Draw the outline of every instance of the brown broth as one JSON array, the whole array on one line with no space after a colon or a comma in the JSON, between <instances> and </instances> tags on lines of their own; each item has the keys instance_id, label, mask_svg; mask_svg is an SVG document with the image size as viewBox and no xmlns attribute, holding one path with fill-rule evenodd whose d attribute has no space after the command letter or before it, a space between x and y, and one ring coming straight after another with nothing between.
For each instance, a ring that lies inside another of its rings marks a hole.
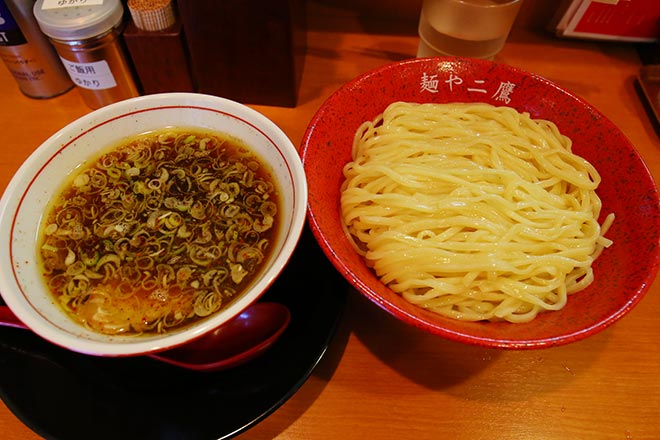
<instances>
[{"instance_id":1,"label":"brown broth","mask_svg":"<svg viewBox=\"0 0 660 440\"><path fill-rule=\"evenodd\" d=\"M238 297L258 277L275 239L279 225L279 189L268 165L241 141L227 135L192 129L166 129L131 138L109 149L94 162L71 177L51 204L40 230L39 253L45 281L54 297L73 319L95 331L108 334L162 333L188 325L220 311Z\"/></svg>"}]
</instances>

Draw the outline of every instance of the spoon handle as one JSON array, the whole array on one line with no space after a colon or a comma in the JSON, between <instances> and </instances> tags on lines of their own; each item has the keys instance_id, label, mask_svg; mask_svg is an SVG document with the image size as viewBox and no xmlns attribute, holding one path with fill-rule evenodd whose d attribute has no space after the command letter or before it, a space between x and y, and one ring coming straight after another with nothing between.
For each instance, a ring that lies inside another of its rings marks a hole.
<instances>
[{"instance_id":1,"label":"spoon handle","mask_svg":"<svg viewBox=\"0 0 660 440\"><path fill-rule=\"evenodd\" d=\"M17 328L27 329L27 326L16 317L12 311L8 307L4 305L0 305L0 326L12 327Z\"/></svg>"}]
</instances>

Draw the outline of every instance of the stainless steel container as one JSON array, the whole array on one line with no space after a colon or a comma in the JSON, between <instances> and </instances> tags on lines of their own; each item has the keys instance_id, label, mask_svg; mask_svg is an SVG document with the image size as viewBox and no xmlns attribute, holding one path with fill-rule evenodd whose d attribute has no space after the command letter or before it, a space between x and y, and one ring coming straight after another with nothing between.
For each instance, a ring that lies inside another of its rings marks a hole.
<instances>
[{"instance_id":1,"label":"stainless steel container","mask_svg":"<svg viewBox=\"0 0 660 440\"><path fill-rule=\"evenodd\" d=\"M18 84L21 91L26 95L33 98L48 98L62 94L73 87L71 80L52 45L41 31L33 16L34 0L0 0L0 56Z\"/></svg>"},{"instance_id":2,"label":"stainless steel container","mask_svg":"<svg viewBox=\"0 0 660 440\"><path fill-rule=\"evenodd\" d=\"M52 2L45 4L44 0L37 0L34 6L34 15L42 30L50 39L74 83L79 87L82 97L88 106L95 109L111 103L139 95L130 65L127 60L120 37L122 28L123 8L120 0L108 0L86 6L50 6Z\"/></svg>"}]
</instances>

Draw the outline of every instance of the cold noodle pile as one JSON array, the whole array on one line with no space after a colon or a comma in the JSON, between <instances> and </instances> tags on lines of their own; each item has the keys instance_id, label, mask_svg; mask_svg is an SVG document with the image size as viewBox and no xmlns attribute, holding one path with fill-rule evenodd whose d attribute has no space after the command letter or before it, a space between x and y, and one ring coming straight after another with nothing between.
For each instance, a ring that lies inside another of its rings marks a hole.
<instances>
[{"instance_id":1,"label":"cold noodle pile","mask_svg":"<svg viewBox=\"0 0 660 440\"><path fill-rule=\"evenodd\" d=\"M550 121L536 120L511 108L483 104L419 104L399 102L391 104L376 120L365 122L355 134L352 161L345 166L341 200L342 221L349 238L383 282L410 302L445 316L468 321L493 320L530 322L539 312L562 309L568 296L587 287L594 279L592 264L603 249L612 243L603 236L615 217L610 213L600 225L601 201L595 192L601 179L593 165L571 151L571 141Z\"/></svg>"}]
</instances>

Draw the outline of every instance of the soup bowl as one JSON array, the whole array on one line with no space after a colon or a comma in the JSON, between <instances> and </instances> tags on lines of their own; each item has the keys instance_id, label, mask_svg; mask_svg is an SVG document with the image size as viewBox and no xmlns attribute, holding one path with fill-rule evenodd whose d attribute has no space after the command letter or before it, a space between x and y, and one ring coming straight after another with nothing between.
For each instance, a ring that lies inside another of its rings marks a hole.
<instances>
[{"instance_id":1,"label":"soup bowl","mask_svg":"<svg viewBox=\"0 0 660 440\"><path fill-rule=\"evenodd\" d=\"M242 104L218 97L193 93L165 93L139 97L116 103L91 112L56 132L33 152L17 171L7 187L0 202L0 292L7 306L32 331L55 344L74 351L98 356L127 356L154 353L180 346L211 332L236 317L260 298L276 279L288 262L299 240L305 220L307 197L307 183L299 155L293 144L277 125L260 113ZM138 335L108 335L90 329L76 322L60 307L47 287L39 257L40 225L53 198L59 194L63 184L81 168L95 160L101 152L130 138L166 128L179 128L221 133L238 139L252 150L270 170L279 192L278 224L259 272L227 306L196 322L161 333L146 333Z\"/></svg>"},{"instance_id":2,"label":"soup bowl","mask_svg":"<svg viewBox=\"0 0 660 440\"><path fill-rule=\"evenodd\" d=\"M395 317L422 330L459 342L481 346L514 349L545 348L577 341L603 330L628 313L642 298L655 278L659 265L660 212L656 185L645 164L624 134L598 110L571 92L540 76L502 64L481 60L454 58L425 58L398 62L367 72L344 85L328 98L312 119L302 141L301 152L309 186L309 203L308 216L311 229L329 259L358 292ZM572 139L574 152L591 162L603 178L597 192L603 203L602 214L615 213L616 219L606 235L615 243L603 252L593 265L595 281L583 291L570 295L564 308L558 311L542 313L527 323L491 322L466 322L439 315L409 303L383 283L355 250L342 227L340 207L340 188L344 179L342 168L351 158L354 133L363 122L372 120L390 104L398 101L421 103L482 102L498 106L508 106L537 118L553 121L562 133Z\"/></svg>"}]
</instances>

